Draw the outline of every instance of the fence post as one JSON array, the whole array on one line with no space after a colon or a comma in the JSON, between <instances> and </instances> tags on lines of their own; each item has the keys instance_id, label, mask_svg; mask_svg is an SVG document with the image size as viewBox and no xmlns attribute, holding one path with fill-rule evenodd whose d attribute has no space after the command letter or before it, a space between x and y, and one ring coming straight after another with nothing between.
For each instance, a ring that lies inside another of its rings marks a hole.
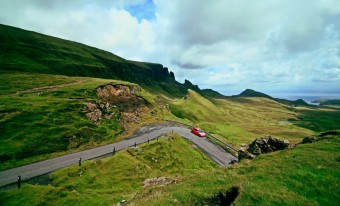
<instances>
[{"instance_id":1,"label":"fence post","mask_svg":"<svg viewBox=\"0 0 340 206\"><path fill-rule=\"evenodd\" d=\"M19 190L21 186L21 176L19 174L17 181L17 186Z\"/></svg>"}]
</instances>

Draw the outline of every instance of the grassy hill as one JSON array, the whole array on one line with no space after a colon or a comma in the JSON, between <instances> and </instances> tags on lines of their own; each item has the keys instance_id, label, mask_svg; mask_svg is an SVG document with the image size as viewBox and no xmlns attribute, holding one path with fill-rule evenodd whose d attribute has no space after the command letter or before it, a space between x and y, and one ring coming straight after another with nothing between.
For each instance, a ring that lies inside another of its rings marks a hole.
<instances>
[{"instance_id":1,"label":"grassy hill","mask_svg":"<svg viewBox=\"0 0 340 206\"><path fill-rule=\"evenodd\" d=\"M100 79L84 77L69 77L65 76L44 74L12 73L1 73L0 80L3 84L0 87L0 131L0 157L1 165L0 170L14 166L23 164L72 151L96 146L117 140L122 132L126 135L133 131L134 127L138 128L141 125L162 120L167 111L163 109L161 103L157 104L154 96L143 90L137 85L132 83L116 80ZM137 93L145 102L144 106L134 108L126 102L127 109L131 108L135 111L126 111L117 104L113 105L110 109L110 118L104 118L104 112L102 121L92 121L85 115L90 112L86 110L86 104L90 103L100 105L100 99L97 92L98 87L107 84L117 84L130 86L140 88L140 92ZM140 122L131 121L124 129L124 112L138 117Z\"/></svg>"},{"instance_id":2,"label":"grassy hill","mask_svg":"<svg viewBox=\"0 0 340 206\"><path fill-rule=\"evenodd\" d=\"M261 97L270 99L274 99L272 97L266 94L259 92L256 91L251 89L247 89L245 90L238 95L233 96L236 97Z\"/></svg>"},{"instance_id":3,"label":"grassy hill","mask_svg":"<svg viewBox=\"0 0 340 206\"><path fill-rule=\"evenodd\" d=\"M242 143L247 143L260 136L273 135L295 142L299 141L301 137L312 135L313 131L296 126L288 121L292 120L299 121L297 117L301 111L304 111L302 106L293 111L287 106L270 99L257 97L217 99L210 101L194 91L190 90L185 98L180 99L170 102L170 110L180 121L193 123L198 125L204 129L220 135L222 139L233 144L237 147ZM339 110L334 110L334 116L340 115ZM334 118L328 121L336 123Z\"/></svg>"},{"instance_id":4,"label":"grassy hill","mask_svg":"<svg viewBox=\"0 0 340 206\"><path fill-rule=\"evenodd\" d=\"M208 159L196 148L181 137L170 135L155 141L142 145L137 149L130 148L111 157L85 162L80 169L77 165L51 173L49 185L24 184L20 190L0 191L0 202L5 205L115 205L122 200L126 200L128 205L218 205L219 193L224 193L232 188L237 191L234 205L337 205L340 201L338 190L340 189L338 172L340 168L338 149L340 145L339 137L330 136L325 139L312 144L299 145L293 149L261 155L253 161L243 161L239 164L226 168L219 167ZM145 186L145 179L165 176L169 181L157 182Z\"/></svg>"},{"instance_id":5,"label":"grassy hill","mask_svg":"<svg viewBox=\"0 0 340 206\"><path fill-rule=\"evenodd\" d=\"M130 61L106 51L75 42L49 36L21 29L0 24L0 50L5 52L0 52L0 71L11 72L23 72L36 73L53 74L83 77L91 77L129 81L143 86L147 89L157 92L163 93L170 96L183 96L188 88L186 85L178 83L170 74L167 68L160 64Z\"/></svg>"},{"instance_id":6,"label":"grassy hill","mask_svg":"<svg viewBox=\"0 0 340 206\"><path fill-rule=\"evenodd\" d=\"M278 102L284 104L292 106L308 106L308 103L301 99L293 100L288 100L284 99L274 98L266 94L250 89L246 89L246 90L242 92L238 95L231 96L231 98L253 97L260 97L270 99Z\"/></svg>"}]
</instances>

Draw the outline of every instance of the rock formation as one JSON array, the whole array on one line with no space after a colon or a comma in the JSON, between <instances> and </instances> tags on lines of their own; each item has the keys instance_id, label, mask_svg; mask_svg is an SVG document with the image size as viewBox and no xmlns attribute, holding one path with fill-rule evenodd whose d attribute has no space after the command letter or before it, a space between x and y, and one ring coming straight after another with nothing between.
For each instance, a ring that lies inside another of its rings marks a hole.
<instances>
[{"instance_id":1,"label":"rock formation","mask_svg":"<svg viewBox=\"0 0 340 206\"><path fill-rule=\"evenodd\" d=\"M85 107L83 110L86 114L87 118L93 122L98 123L103 119L111 119L114 114L120 114L121 118L120 121L124 123L137 122L139 121L140 108L148 105L147 101L140 97L135 94L141 91L141 88L137 86L132 85L110 84L106 84L108 85L103 85L97 88L97 93L98 99L95 103L89 102L84 103Z\"/></svg>"},{"instance_id":2,"label":"rock formation","mask_svg":"<svg viewBox=\"0 0 340 206\"><path fill-rule=\"evenodd\" d=\"M289 146L289 142L286 140L281 140L270 136L266 136L268 137L258 138L251 143L247 151L255 155L258 155L262 153L267 153L279 150L287 149Z\"/></svg>"}]
</instances>

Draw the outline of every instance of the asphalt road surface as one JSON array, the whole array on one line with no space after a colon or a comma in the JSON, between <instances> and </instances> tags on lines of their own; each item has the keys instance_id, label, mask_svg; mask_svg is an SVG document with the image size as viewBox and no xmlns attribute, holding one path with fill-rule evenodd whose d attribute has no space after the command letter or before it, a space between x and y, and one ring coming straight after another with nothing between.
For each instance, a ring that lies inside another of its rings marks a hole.
<instances>
[{"instance_id":1,"label":"asphalt road surface","mask_svg":"<svg viewBox=\"0 0 340 206\"><path fill-rule=\"evenodd\" d=\"M131 138L115 143L95 148L58 157L20 167L15 168L0 172L0 187L17 182L18 175L20 175L23 181L45 174L49 173L58 169L69 166L74 164L78 164L80 157L83 161L96 158L113 152L113 147L117 151L122 150L126 148L146 142L167 133L174 132L191 141L196 145L213 160L222 166L227 166L232 161L238 159L233 156L217 145L213 143L208 139L199 137L191 133L190 129L171 125L156 125L142 128L134 135Z\"/></svg>"}]
</instances>

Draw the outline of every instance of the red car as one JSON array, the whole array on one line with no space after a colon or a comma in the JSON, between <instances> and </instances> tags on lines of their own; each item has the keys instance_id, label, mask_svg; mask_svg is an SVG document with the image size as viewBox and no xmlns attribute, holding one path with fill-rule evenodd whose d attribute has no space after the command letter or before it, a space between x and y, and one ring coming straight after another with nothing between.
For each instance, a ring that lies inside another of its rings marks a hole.
<instances>
[{"instance_id":1,"label":"red car","mask_svg":"<svg viewBox=\"0 0 340 206\"><path fill-rule=\"evenodd\" d=\"M201 129L197 127L193 127L191 131L193 131L191 132L200 137L206 137L206 133Z\"/></svg>"}]
</instances>

